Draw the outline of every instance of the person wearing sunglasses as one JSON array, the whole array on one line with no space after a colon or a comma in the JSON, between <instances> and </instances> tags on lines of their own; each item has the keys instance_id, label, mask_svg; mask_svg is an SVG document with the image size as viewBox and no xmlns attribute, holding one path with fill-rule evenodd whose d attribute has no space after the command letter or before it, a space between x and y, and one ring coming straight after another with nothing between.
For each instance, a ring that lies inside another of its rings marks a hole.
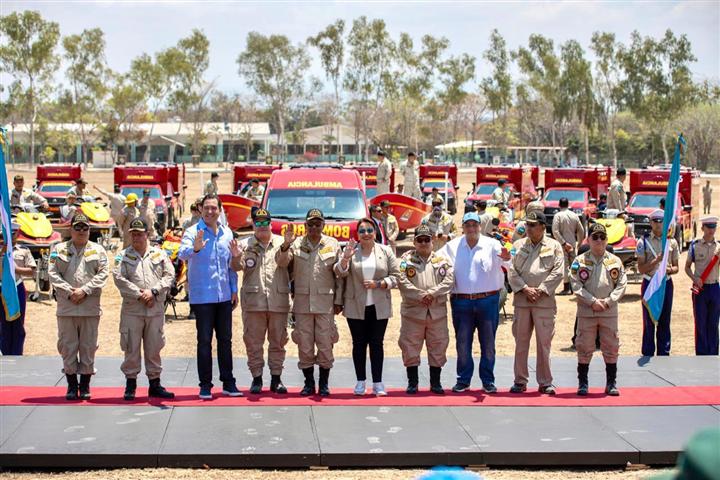
<instances>
[{"instance_id":1,"label":"person wearing sunglasses","mask_svg":"<svg viewBox=\"0 0 720 480\"><path fill-rule=\"evenodd\" d=\"M95 371L94 366L95 354L98 347L98 327L102 311L100 302L102 291L108 281L109 269L107 254L104 248L98 244L89 241L89 220L84 214L76 213L71 222L71 240L53 245L49 259L49 279L56 294L58 331L59 338L58 349L63 361L63 369L68 384L66 400L91 399L90 380ZM80 384L76 376L80 374Z\"/></svg>"},{"instance_id":2,"label":"person wearing sunglasses","mask_svg":"<svg viewBox=\"0 0 720 480\"><path fill-rule=\"evenodd\" d=\"M287 390L281 379L286 352L285 347L288 341L287 322L290 305L290 282L288 268L277 266L275 258L283 242L283 238L271 232L271 215L266 209L258 208L252 212L253 235L240 241L231 240L232 268L243 273L240 295L243 325L243 339L247 354L247 364L252 377L251 394L260 394L263 386L264 346L266 336L268 341L268 363L271 376L270 391L279 394L286 394Z\"/></svg>"},{"instance_id":3,"label":"person wearing sunglasses","mask_svg":"<svg viewBox=\"0 0 720 480\"><path fill-rule=\"evenodd\" d=\"M447 360L446 353L449 342L447 307L448 295L453 287L454 279L453 268L448 258L433 250L433 234L426 225L420 225L415 229L413 247L401 257L398 281L402 299L401 308L401 325L398 343L401 349L403 361L406 368L408 383L405 393L414 394L418 393L420 356L424 342L427 350L430 378L430 392L437 394L445 394L441 382L441 372Z\"/></svg>"},{"instance_id":4,"label":"person wearing sunglasses","mask_svg":"<svg viewBox=\"0 0 720 480\"><path fill-rule=\"evenodd\" d=\"M665 294L660 317L657 319L657 326L653 321L646 306L642 305L643 328L641 352L643 356L666 356L670 354L671 346L671 331L670 326L672 310L674 288L672 276L678 273L680 252L677 241L669 236L669 232L663 231L664 219L664 210L656 209L649 216L651 224L651 234L638 241L636 251L638 266L638 271L643 277L641 288L641 297L643 296L652 278L661 264L663 257L662 240L665 236L669 245L669 257L667 261Z\"/></svg>"},{"instance_id":5,"label":"person wearing sunglasses","mask_svg":"<svg viewBox=\"0 0 720 480\"><path fill-rule=\"evenodd\" d=\"M352 354L357 382L354 391L354 395L364 395L366 391L366 364L368 348L369 352L373 384L372 391L377 396L387 396L382 379L382 371L384 356L383 342L388 320L392 313L391 289L397 286L397 278L399 274L399 262L389 247L375 242L376 224L371 218L363 218L357 222L359 244L352 238L346 246L334 269L339 278L346 279L343 298L344 312L352 337Z\"/></svg>"},{"instance_id":6,"label":"person wearing sunglasses","mask_svg":"<svg viewBox=\"0 0 720 480\"><path fill-rule=\"evenodd\" d=\"M718 355L719 351L720 291L720 286L718 282L720 274L720 242L715 239L718 221L718 216L705 216L701 219L702 237L693 241L690 247L685 266L685 272L693 282L692 295L695 326L695 349L696 355ZM693 263L695 268L693 273Z\"/></svg>"},{"instance_id":7,"label":"person wearing sunglasses","mask_svg":"<svg viewBox=\"0 0 720 480\"><path fill-rule=\"evenodd\" d=\"M515 381L509 393L521 393L526 391L529 377L528 366L528 358L530 342L534 329L537 347L536 376L540 393L554 395L556 391L552 383L553 379L551 371L550 357L552 340L554 335L557 309L555 291L563 279L564 271L564 262L563 249L558 241L545 234L547 220L543 212L532 212L526 219L527 237L514 243L513 248L516 252L512 260L511 267L508 271L508 280L513 292L514 317L512 331L516 344L514 366Z\"/></svg>"},{"instance_id":8,"label":"person wearing sunglasses","mask_svg":"<svg viewBox=\"0 0 720 480\"><path fill-rule=\"evenodd\" d=\"M318 393L322 396L330 396L329 383L329 374L334 362L333 346L339 339L334 315L342 312L342 281L337 278L333 268L341 256L339 242L334 238L323 234L325 221L323 212L316 208L308 210L304 227L307 234L297 239L294 226L289 223L284 233L284 241L276 255L276 262L279 267L291 269L291 279L294 285L293 310L295 322L291 337L298 347L298 367L302 370L305 380L301 395L306 396L315 394L314 364L319 364Z\"/></svg>"},{"instance_id":9,"label":"person wearing sunglasses","mask_svg":"<svg viewBox=\"0 0 720 480\"><path fill-rule=\"evenodd\" d=\"M571 285L577 300L577 315L578 319L576 343L578 362L578 396L588 396L589 387L588 375L590 362L594 353L596 336L600 335L600 347L606 366L606 383L605 394L612 396L620 395L616 385L617 377L617 362L619 350L618 321L618 303L625 293L627 281L626 275L621 259L606 251L607 241L607 231L604 225L594 222L589 229L589 238L590 250L578 256L571 266Z\"/></svg>"},{"instance_id":10,"label":"person wearing sunglasses","mask_svg":"<svg viewBox=\"0 0 720 480\"><path fill-rule=\"evenodd\" d=\"M433 247L435 251L440 249L456 236L456 227L453 217L448 213L443 210L443 201L441 196L432 200L432 211L422 219L421 224L427 225L430 229L434 236L433 243Z\"/></svg>"}]
</instances>

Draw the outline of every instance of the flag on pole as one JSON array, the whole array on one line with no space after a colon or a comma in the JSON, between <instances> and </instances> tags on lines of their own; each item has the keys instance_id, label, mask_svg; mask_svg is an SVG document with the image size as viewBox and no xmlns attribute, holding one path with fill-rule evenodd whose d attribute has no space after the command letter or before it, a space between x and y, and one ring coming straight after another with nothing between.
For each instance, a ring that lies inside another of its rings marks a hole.
<instances>
[{"instance_id":1,"label":"flag on pole","mask_svg":"<svg viewBox=\"0 0 720 480\"><path fill-rule=\"evenodd\" d=\"M2 304L4 309L5 317L8 321L15 320L20 317L20 307L16 284L15 269L12 252L12 239L9 185L6 171L4 149L6 145L6 130L0 126L0 215L3 239L6 247L2 257Z\"/></svg>"},{"instance_id":2,"label":"flag on pole","mask_svg":"<svg viewBox=\"0 0 720 480\"><path fill-rule=\"evenodd\" d=\"M643 303L646 307L653 322L656 324L662 312L662 307L664 302L667 277L666 272L669 254L669 244L667 234L670 226L675 224L676 220L676 209L680 180L680 160L682 147L686 145L685 138L680 134L676 143L672 165L667 188L663 223L662 250L662 260L657 270L651 279L645 292L643 298Z\"/></svg>"}]
</instances>

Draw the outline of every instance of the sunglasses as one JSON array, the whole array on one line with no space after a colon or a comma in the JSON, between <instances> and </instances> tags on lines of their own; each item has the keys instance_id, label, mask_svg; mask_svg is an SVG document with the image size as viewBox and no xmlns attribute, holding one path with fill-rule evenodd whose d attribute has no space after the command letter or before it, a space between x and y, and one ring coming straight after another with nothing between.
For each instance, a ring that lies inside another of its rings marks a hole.
<instances>
[{"instance_id":1,"label":"sunglasses","mask_svg":"<svg viewBox=\"0 0 720 480\"><path fill-rule=\"evenodd\" d=\"M317 223L309 223L307 224L308 228L321 228L323 227L323 223L319 222Z\"/></svg>"},{"instance_id":2,"label":"sunglasses","mask_svg":"<svg viewBox=\"0 0 720 480\"><path fill-rule=\"evenodd\" d=\"M607 239L607 235L600 233L596 233L598 234L593 234L591 235L591 239L597 241L603 241Z\"/></svg>"},{"instance_id":3,"label":"sunglasses","mask_svg":"<svg viewBox=\"0 0 720 480\"><path fill-rule=\"evenodd\" d=\"M717 228L717 224L715 223L711 223L713 224L704 224L705 227L710 229L714 229Z\"/></svg>"},{"instance_id":4,"label":"sunglasses","mask_svg":"<svg viewBox=\"0 0 720 480\"><path fill-rule=\"evenodd\" d=\"M258 220L260 221L255 221L254 224L257 227L266 227L270 225L272 221L268 220Z\"/></svg>"},{"instance_id":5,"label":"sunglasses","mask_svg":"<svg viewBox=\"0 0 720 480\"><path fill-rule=\"evenodd\" d=\"M358 233L361 234L372 234L375 232L374 228L360 228L362 229L358 229Z\"/></svg>"},{"instance_id":6,"label":"sunglasses","mask_svg":"<svg viewBox=\"0 0 720 480\"><path fill-rule=\"evenodd\" d=\"M91 228L89 226L85 225L76 225L71 228L76 231L87 231Z\"/></svg>"},{"instance_id":7,"label":"sunglasses","mask_svg":"<svg viewBox=\"0 0 720 480\"><path fill-rule=\"evenodd\" d=\"M431 237L424 236L422 237L415 238L415 240L414 241L418 243L430 243L432 239L431 238Z\"/></svg>"},{"instance_id":8,"label":"sunglasses","mask_svg":"<svg viewBox=\"0 0 720 480\"><path fill-rule=\"evenodd\" d=\"M652 219L652 222L655 223L661 223L665 220L663 219Z\"/></svg>"}]
</instances>

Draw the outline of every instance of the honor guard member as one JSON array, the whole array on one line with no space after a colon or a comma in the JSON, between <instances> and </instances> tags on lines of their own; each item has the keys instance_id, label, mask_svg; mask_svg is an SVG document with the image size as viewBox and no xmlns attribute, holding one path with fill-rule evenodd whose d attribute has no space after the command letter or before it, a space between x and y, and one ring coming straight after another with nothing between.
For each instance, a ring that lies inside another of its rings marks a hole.
<instances>
[{"instance_id":1,"label":"honor guard member","mask_svg":"<svg viewBox=\"0 0 720 480\"><path fill-rule=\"evenodd\" d=\"M305 380L301 395L306 396L315 394L314 365L318 364L320 369L318 393L323 396L329 395L330 391L328 386L329 374L334 362L333 347L339 338L334 316L342 311L342 282L336 278L333 267L340 257L340 247L337 239L322 234L325 223L323 214L319 209L313 208L307 212L305 226L307 234L297 239L290 224L284 234L284 241L277 253L276 260L278 267L285 268L291 267L291 277L294 286L293 309L295 324L291 337L298 346L299 367L303 372Z\"/></svg>"},{"instance_id":2,"label":"honor guard member","mask_svg":"<svg viewBox=\"0 0 720 480\"><path fill-rule=\"evenodd\" d=\"M137 208L138 198L135 193L129 193L126 198L124 207L121 214L121 222L119 226L122 234L123 244L123 248L127 248L131 243L131 236L129 230L130 225L133 219L140 217L140 210Z\"/></svg>"},{"instance_id":3,"label":"honor guard member","mask_svg":"<svg viewBox=\"0 0 720 480\"><path fill-rule=\"evenodd\" d=\"M390 192L390 183L392 171L392 164L386 157L384 151L380 150L377 153L378 166L376 175L377 195Z\"/></svg>"},{"instance_id":4,"label":"honor guard member","mask_svg":"<svg viewBox=\"0 0 720 480\"><path fill-rule=\"evenodd\" d=\"M433 235L427 225L419 225L415 232L414 239L414 249L407 252L401 257L399 284L402 299L401 308L401 325L398 344L402 352L403 362L406 368L408 380L407 393L414 394L418 392L420 356L424 342L426 346L430 373L430 391L437 394L445 394L441 382L441 371L447 360L446 356L449 340L447 309L448 296L454 284L453 268L448 259L433 250Z\"/></svg>"},{"instance_id":5,"label":"honor guard member","mask_svg":"<svg viewBox=\"0 0 720 480\"><path fill-rule=\"evenodd\" d=\"M657 328L653 321L646 306L642 304L643 327L642 342L642 356L648 356L658 355L665 356L670 355L671 345L671 332L670 325L672 310L674 288L671 276L679 272L679 259L680 253L678 245L674 238L666 238L669 243L669 258L667 264L665 294L661 314L657 321ZM667 236L667 232L663 232L664 210L656 209L649 216L651 223L652 231L650 235L642 238L637 243L636 251L639 273L643 275L643 280L641 286L641 296L642 298L653 276L661 263L663 254L662 245L663 235Z\"/></svg>"},{"instance_id":6,"label":"honor guard member","mask_svg":"<svg viewBox=\"0 0 720 480\"><path fill-rule=\"evenodd\" d=\"M552 395L556 393L551 372L550 361L551 345L554 334L555 319L557 311L555 292L562 279L564 267L562 248L557 241L545 235L546 221L545 214L533 211L526 219L527 237L516 241L513 245L514 254L508 274L508 280L513 292L513 303L515 310L512 331L516 343L514 369L515 379L510 393L521 393L526 391L528 380L528 357L530 340L534 329L537 347L536 375L540 393Z\"/></svg>"},{"instance_id":7,"label":"honor guard member","mask_svg":"<svg viewBox=\"0 0 720 480\"><path fill-rule=\"evenodd\" d=\"M29 189L24 189L24 177L21 175L15 175L13 179L13 188L10 193L10 207L17 207L25 203L31 203L39 207L43 210L48 209L48 203L46 199L37 193Z\"/></svg>"},{"instance_id":8,"label":"honor guard member","mask_svg":"<svg viewBox=\"0 0 720 480\"><path fill-rule=\"evenodd\" d=\"M565 262L563 280L563 289L558 295L572 295L572 291L569 280L569 269L575 259L577 252L577 247L581 244L585 237L585 230L580 219L576 213L569 209L569 202L568 198L564 197L559 200L560 210L554 215L552 223L552 235L562 246Z\"/></svg>"},{"instance_id":9,"label":"honor guard member","mask_svg":"<svg viewBox=\"0 0 720 480\"><path fill-rule=\"evenodd\" d=\"M247 191L245 195L248 198L256 201L261 203L264 193L264 188L260 184L259 179L252 179L250 182L251 187Z\"/></svg>"},{"instance_id":10,"label":"honor guard member","mask_svg":"<svg viewBox=\"0 0 720 480\"><path fill-rule=\"evenodd\" d=\"M288 343L287 323L290 306L290 286L289 273L287 267L277 267L276 256L283 242L283 238L271 233L271 217L267 210L260 208L253 213L253 225L254 235L245 239L239 243L230 243L233 256L232 269L244 272L240 294L243 324L243 340L245 344L248 359L247 363L253 378L250 393L258 394L262 391L264 362L263 350L266 334L268 341L268 362L271 375L270 392L284 394L288 392L281 380L286 351L284 346Z\"/></svg>"},{"instance_id":11,"label":"honor guard member","mask_svg":"<svg viewBox=\"0 0 720 480\"><path fill-rule=\"evenodd\" d=\"M720 288L718 281L720 270L720 242L715 239L718 220L718 216L706 216L701 219L703 236L693 241L690 247L685 266L685 272L693 282L692 293L693 307L695 322L695 347L696 355L718 355L720 311ZM692 267L693 263L695 266L694 273Z\"/></svg>"},{"instance_id":12,"label":"honor guard member","mask_svg":"<svg viewBox=\"0 0 720 480\"><path fill-rule=\"evenodd\" d=\"M624 188L624 183L626 176L626 172L625 168L621 167L617 169L616 178L610 186L606 207L606 209L618 209L621 213L625 211L627 201L627 197Z\"/></svg>"},{"instance_id":13,"label":"honor guard member","mask_svg":"<svg viewBox=\"0 0 720 480\"><path fill-rule=\"evenodd\" d=\"M578 320L576 344L578 359L578 377L579 385L577 394L583 396L588 395L588 378L589 366L595 347L596 335L600 335L600 347L606 366L606 395L619 396L616 384L619 345L618 314L618 303L624 294L627 280L622 261L616 256L606 251L607 241L607 232L605 226L595 222L590 227L590 250L578 256L571 266L571 285L577 300L577 314Z\"/></svg>"},{"instance_id":14,"label":"honor guard member","mask_svg":"<svg viewBox=\"0 0 720 480\"><path fill-rule=\"evenodd\" d=\"M382 216L382 223L387 239L388 244L394 253L396 253L396 241L400 231L397 219L390 211L390 202L384 199L380 204Z\"/></svg>"},{"instance_id":15,"label":"honor guard member","mask_svg":"<svg viewBox=\"0 0 720 480\"><path fill-rule=\"evenodd\" d=\"M7 310L4 304L4 298L0 298L0 354L5 355L22 355L26 333L24 325L26 309L26 290L24 284L24 278L33 278L37 265L29 249L18 245L17 240L21 225L13 221L11 225L12 235L12 255L15 266L16 287L20 309L20 316L14 320L7 319ZM7 246L4 242L0 241L0 254L5 255ZM2 268L0 264L0 279Z\"/></svg>"},{"instance_id":16,"label":"honor guard member","mask_svg":"<svg viewBox=\"0 0 720 480\"><path fill-rule=\"evenodd\" d=\"M408 152L407 159L402 165L400 171L403 176L403 194L418 199L422 198L419 184L419 167L416 160L416 156L414 152Z\"/></svg>"},{"instance_id":17,"label":"honor guard member","mask_svg":"<svg viewBox=\"0 0 720 480\"><path fill-rule=\"evenodd\" d=\"M217 172L213 172L209 181L205 183L204 191L203 195L218 195L218 187L217 183L219 178L219 174Z\"/></svg>"},{"instance_id":18,"label":"honor guard member","mask_svg":"<svg viewBox=\"0 0 720 480\"><path fill-rule=\"evenodd\" d=\"M433 246L434 250L436 251L443 247L446 243L454 238L456 234L456 227L453 218L450 214L443 211L442 206L442 199L434 199L433 204L432 211L422 219L421 224L427 225L434 237Z\"/></svg>"},{"instance_id":19,"label":"honor guard member","mask_svg":"<svg viewBox=\"0 0 720 480\"><path fill-rule=\"evenodd\" d=\"M148 226L142 218L136 218L131 223L129 229L132 240L131 246L119 253L115 258L115 267L113 271L113 279L122 297L120 325L120 346L126 357L120 367L126 378L125 400L134 400L137 386L137 377L141 370L141 342L145 360L145 372L149 380L148 396L167 399L174 398L174 394L166 390L160 383L162 368L160 352L165 345L164 329L165 315L165 299L175 277L175 270L168 255L158 247L150 246L148 240Z\"/></svg>"},{"instance_id":20,"label":"honor guard member","mask_svg":"<svg viewBox=\"0 0 720 480\"><path fill-rule=\"evenodd\" d=\"M98 346L98 327L101 314L100 296L109 276L109 266L106 252L103 247L89 240L89 219L83 214L76 214L71 221L71 240L57 244L52 248L49 261L49 277L56 294L58 331L58 348L63 360L63 371L66 377L68 385L66 400L90 399L90 378L95 373L94 364L95 356ZM76 377L80 373L80 384Z\"/></svg>"}]
</instances>

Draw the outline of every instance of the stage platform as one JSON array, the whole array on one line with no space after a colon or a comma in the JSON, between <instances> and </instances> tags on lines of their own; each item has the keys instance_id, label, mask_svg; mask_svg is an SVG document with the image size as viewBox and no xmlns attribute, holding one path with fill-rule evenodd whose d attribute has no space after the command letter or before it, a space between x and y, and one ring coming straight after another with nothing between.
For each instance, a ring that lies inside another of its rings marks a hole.
<instances>
[{"instance_id":1,"label":"stage platform","mask_svg":"<svg viewBox=\"0 0 720 480\"><path fill-rule=\"evenodd\" d=\"M620 466L630 464L671 465L692 433L707 426L720 426L720 359L716 357L622 357L619 362L620 397L606 397L602 392L605 378L602 358L594 358L590 373L591 395L585 399L576 396L575 358L553 358L552 369L559 392L555 398L537 394L532 374L527 394L513 395L506 393L513 380L511 358L498 358L495 371L499 395L483 395L476 377L471 392L453 394L455 359L451 358L442 373L446 396L429 395L427 366L421 366L421 395L405 396L405 370L399 358L385 359L384 378L389 397L353 397L354 375L351 359L338 359L331 373L331 398L298 396L303 377L296 367L296 359L287 359L283 380L290 389L288 396L248 395L249 377L245 359L235 358L235 374L245 398L220 398L220 384L216 379L213 401L197 401L197 376L194 358L164 358L163 384L177 393L176 401L147 403L145 377L139 378L138 398L134 403L121 400L124 383L119 358L98 358L93 382L93 401L66 403L60 357L0 357L0 466L10 468L193 467L284 468L331 467L421 467L437 465L555 466Z\"/></svg>"}]
</instances>

